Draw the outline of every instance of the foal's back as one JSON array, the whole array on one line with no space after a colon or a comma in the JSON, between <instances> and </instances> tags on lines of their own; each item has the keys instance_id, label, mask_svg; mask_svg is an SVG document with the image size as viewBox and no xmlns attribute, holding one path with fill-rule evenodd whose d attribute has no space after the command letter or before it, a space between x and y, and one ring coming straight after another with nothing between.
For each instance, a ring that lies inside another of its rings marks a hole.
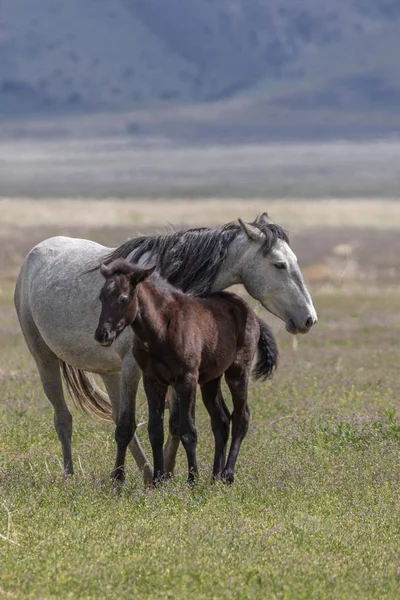
<instances>
[{"instance_id":1,"label":"foal's back","mask_svg":"<svg viewBox=\"0 0 400 600\"><path fill-rule=\"evenodd\" d=\"M171 289L167 302L168 308L165 313L165 319L168 323L168 328L164 337L166 349L170 348L175 356L173 367L171 362L171 369L175 370L175 366L179 363L186 368L199 371L199 383L213 379L223 374L236 359L252 360L259 337L259 325L258 320L252 309L237 295L225 292L219 292L203 299L198 299ZM150 281L145 283L153 293L159 293Z\"/></svg>"},{"instance_id":2,"label":"foal's back","mask_svg":"<svg viewBox=\"0 0 400 600\"><path fill-rule=\"evenodd\" d=\"M207 298L198 301L206 315L210 316L210 326L203 338L203 343L199 381L212 379L222 374L234 363L250 363L254 355L259 337L259 323L254 311L237 295L225 292L219 292Z\"/></svg>"},{"instance_id":3,"label":"foal's back","mask_svg":"<svg viewBox=\"0 0 400 600\"><path fill-rule=\"evenodd\" d=\"M206 314L210 315L210 321L212 324L212 329L221 336L222 334L235 340L235 345L240 348L246 342L246 335L254 326L257 322L257 318L253 310L248 306L244 300L235 294L224 292L218 292L206 298L197 300Z\"/></svg>"}]
</instances>

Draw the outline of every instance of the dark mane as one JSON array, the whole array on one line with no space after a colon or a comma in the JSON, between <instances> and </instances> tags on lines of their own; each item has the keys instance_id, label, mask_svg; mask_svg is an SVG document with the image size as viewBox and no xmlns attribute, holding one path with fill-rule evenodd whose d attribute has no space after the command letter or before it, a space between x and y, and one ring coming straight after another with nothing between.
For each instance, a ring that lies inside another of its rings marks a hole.
<instances>
[{"instance_id":1,"label":"dark mane","mask_svg":"<svg viewBox=\"0 0 400 600\"><path fill-rule=\"evenodd\" d=\"M133 262L139 262L144 256L147 264L156 264L158 273L171 284L185 292L189 292L197 296L205 296L210 293L219 270L226 257L230 245L241 231L240 225L235 222L213 229L204 227L179 230L171 233L137 237L127 241L105 257L104 261L106 265L118 258L129 258ZM251 224L258 228L265 236L265 242L262 248L265 253L269 252L279 239L289 242L287 234L280 226L258 219Z\"/></svg>"}]
</instances>

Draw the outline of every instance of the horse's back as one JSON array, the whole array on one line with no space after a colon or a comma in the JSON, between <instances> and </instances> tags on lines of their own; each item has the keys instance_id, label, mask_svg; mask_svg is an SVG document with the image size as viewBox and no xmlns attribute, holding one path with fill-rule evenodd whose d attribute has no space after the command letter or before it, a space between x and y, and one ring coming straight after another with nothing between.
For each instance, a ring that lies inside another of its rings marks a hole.
<instances>
[{"instance_id":1,"label":"horse's back","mask_svg":"<svg viewBox=\"0 0 400 600\"><path fill-rule=\"evenodd\" d=\"M64 257L68 269L73 268L73 264L75 257L80 256L79 267L82 268L83 263L87 263L95 266L94 259L109 252L111 249L89 240L64 236L56 236L44 240L31 249L24 260L21 271L34 268L47 268L61 257ZM32 271L26 271L29 277Z\"/></svg>"},{"instance_id":2,"label":"horse's back","mask_svg":"<svg viewBox=\"0 0 400 600\"><path fill-rule=\"evenodd\" d=\"M72 364L78 365L89 370L118 370L120 361L117 352L117 345L107 353L93 340L99 306L98 296L103 281L99 271L88 272L100 263L110 249L88 240L59 236L44 240L32 249L25 258L17 282L15 293L15 304L22 330L27 339L33 332L42 338L55 355Z\"/></svg>"},{"instance_id":3,"label":"horse's back","mask_svg":"<svg viewBox=\"0 0 400 600\"><path fill-rule=\"evenodd\" d=\"M77 270L81 271L85 268L82 263L94 265L94 257L110 250L89 240L71 238L64 236L57 236L43 240L31 249L24 260L17 279L14 297L16 309L19 316L21 311L29 309L35 296L35 292L39 290L43 291L43 283L51 278L56 286L58 279L74 276ZM87 255L87 250L91 250L89 261Z\"/></svg>"}]
</instances>

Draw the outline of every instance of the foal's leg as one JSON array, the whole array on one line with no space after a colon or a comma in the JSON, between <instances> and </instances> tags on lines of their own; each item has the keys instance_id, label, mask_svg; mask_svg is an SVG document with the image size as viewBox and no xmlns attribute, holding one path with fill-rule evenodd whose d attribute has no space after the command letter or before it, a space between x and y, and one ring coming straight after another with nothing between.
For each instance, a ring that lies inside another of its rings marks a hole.
<instances>
[{"instance_id":1,"label":"foal's leg","mask_svg":"<svg viewBox=\"0 0 400 600\"><path fill-rule=\"evenodd\" d=\"M128 353L125 357L122 364L119 403L117 414L115 437L117 444L117 453L115 465L111 475L112 478L120 481L124 481L124 467L127 447L133 440L133 447L138 454L139 462L139 467L144 466L147 462L146 458L135 435L136 427L136 396L138 385L140 381L141 373L137 366L132 354ZM148 469L147 477L152 473Z\"/></svg>"},{"instance_id":2,"label":"foal's leg","mask_svg":"<svg viewBox=\"0 0 400 600\"><path fill-rule=\"evenodd\" d=\"M229 436L229 428L230 418L226 414L228 410L224 402L221 391L221 377L220 377L201 386L201 390L204 404L211 418L211 424L215 441L215 449L213 469L213 479L220 477L225 464L226 447Z\"/></svg>"},{"instance_id":3,"label":"foal's leg","mask_svg":"<svg viewBox=\"0 0 400 600\"><path fill-rule=\"evenodd\" d=\"M248 430L250 411L247 402L247 394L249 374L249 369L244 369L236 365L232 365L225 374L225 378L232 395L233 406L232 421L232 440L227 462L223 472L222 476L228 483L233 483L234 479L234 471L241 444Z\"/></svg>"},{"instance_id":4,"label":"foal's leg","mask_svg":"<svg viewBox=\"0 0 400 600\"><path fill-rule=\"evenodd\" d=\"M176 457L180 442L180 408L179 399L174 389L169 387L168 397L169 415L169 429L167 441L164 448L164 461L165 471L169 476L173 476L175 467ZM195 422L195 403L193 403L192 412L192 418L194 424ZM229 420L230 414L221 396Z\"/></svg>"},{"instance_id":5,"label":"foal's leg","mask_svg":"<svg viewBox=\"0 0 400 600\"><path fill-rule=\"evenodd\" d=\"M195 402L196 396L197 376L192 374L184 377L175 385L175 389L179 398L180 412L180 438L187 454L189 474L188 477L188 482L193 483L198 473L196 457L197 437L197 431L195 425Z\"/></svg>"},{"instance_id":6,"label":"foal's leg","mask_svg":"<svg viewBox=\"0 0 400 600\"><path fill-rule=\"evenodd\" d=\"M180 407L179 400L174 389L169 387L168 394L169 416L169 431L167 441L164 450L164 462L165 472L170 476L172 476L175 468L176 457L180 442Z\"/></svg>"},{"instance_id":7,"label":"foal's leg","mask_svg":"<svg viewBox=\"0 0 400 600\"><path fill-rule=\"evenodd\" d=\"M220 387L219 395L221 408L226 418L230 423L231 420L231 414L225 402L224 397L223 397L221 388Z\"/></svg>"},{"instance_id":8,"label":"foal's leg","mask_svg":"<svg viewBox=\"0 0 400 600\"><path fill-rule=\"evenodd\" d=\"M163 478L164 474L164 459L163 454L164 432L164 423L163 423L165 404L165 399L167 391L167 386L162 386L156 383L151 379L144 375L143 381L148 403L149 412L148 423L148 431L153 454L154 471L153 482L155 483Z\"/></svg>"},{"instance_id":9,"label":"foal's leg","mask_svg":"<svg viewBox=\"0 0 400 600\"><path fill-rule=\"evenodd\" d=\"M101 375L112 405L114 422L117 422L121 395L121 373L114 373L112 374ZM143 474L145 483L150 483L153 478L153 471L139 441L135 432L129 444L129 448L139 469ZM135 406L137 390L141 377L141 372L136 362L132 369L130 378L125 374L126 383L124 387L124 392L131 400Z\"/></svg>"}]
</instances>

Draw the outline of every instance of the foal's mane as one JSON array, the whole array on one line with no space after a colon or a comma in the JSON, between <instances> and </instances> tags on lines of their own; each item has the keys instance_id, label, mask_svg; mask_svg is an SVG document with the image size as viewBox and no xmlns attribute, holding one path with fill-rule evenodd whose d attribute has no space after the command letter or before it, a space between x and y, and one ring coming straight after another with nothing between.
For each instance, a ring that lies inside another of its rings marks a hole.
<instances>
[{"instance_id":1,"label":"foal's mane","mask_svg":"<svg viewBox=\"0 0 400 600\"><path fill-rule=\"evenodd\" d=\"M158 273L171 284L184 292L188 292L197 296L205 296L210 293L219 270L227 255L229 247L232 242L242 230L239 224L235 221L213 229L204 227L178 230L171 233L140 236L127 241L105 257L104 263L108 264L118 258L129 258L133 262L139 262L145 255L147 264L156 264ZM264 234L265 238L262 248L264 253L268 253L279 239L289 242L287 234L279 225L268 223L258 217L252 224Z\"/></svg>"}]
</instances>

